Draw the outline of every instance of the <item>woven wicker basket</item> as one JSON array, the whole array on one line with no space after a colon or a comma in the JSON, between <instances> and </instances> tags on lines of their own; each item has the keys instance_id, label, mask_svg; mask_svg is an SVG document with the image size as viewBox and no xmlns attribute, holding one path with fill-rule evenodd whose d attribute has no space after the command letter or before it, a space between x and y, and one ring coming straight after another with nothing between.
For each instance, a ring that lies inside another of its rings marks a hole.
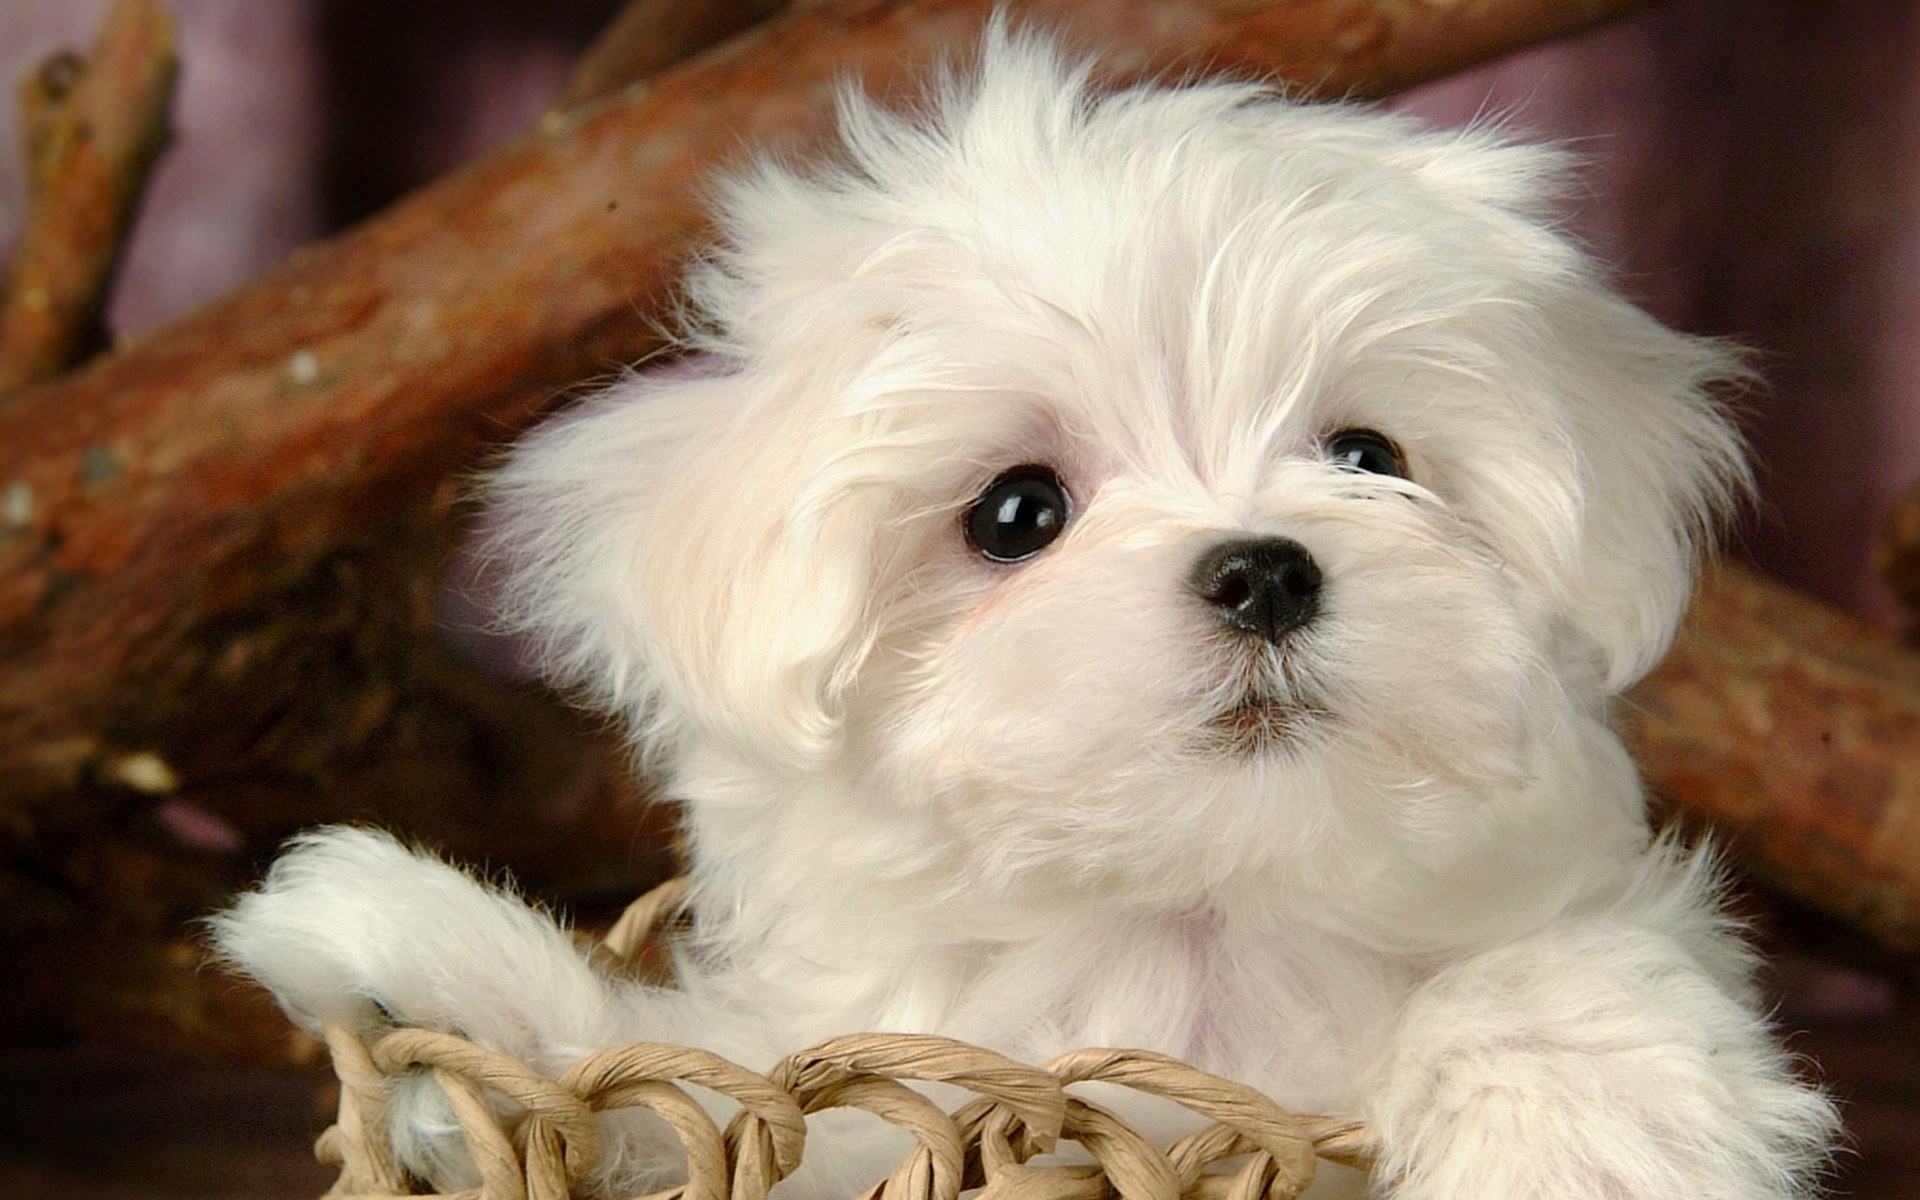
<instances>
[{"instance_id":1,"label":"woven wicker basket","mask_svg":"<svg viewBox=\"0 0 1920 1200\"><path fill-rule=\"evenodd\" d=\"M651 1200L760 1200L800 1163L808 1114L840 1106L862 1109L911 1133L917 1148L866 1195L874 1200L955 1200L967 1188L993 1200L1173 1200L1292 1200L1311 1183L1318 1157L1365 1169L1371 1160L1367 1132L1354 1122L1290 1114L1248 1087L1205 1074L1170 1058L1142 1051L1078 1050L1035 1068L951 1039L914 1035L859 1035L834 1039L789 1057L763 1076L698 1049L654 1044L625 1045L594 1054L554 1080L454 1035L414 1028L394 1029L369 1046L341 1028L325 1031L341 1086L338 1121L318 1139L317 1154L342 1169L329 1197L413 1195L409 1178L391 1156L383 1116L392 1076L428 1070L449 1097L484 1185L462 1200L561 1200L580 1191L599 1154L596 1113L628 1107L648 1108L674 1128L686 1148L688 1183ZM1099 1080L1174 1100L1212 1123L1164 1150L1095 1105L1065 1091L1068 1084ZM662 918L677 909L684 890L677 881L648 894L625 913L599 949L622 965L634 963ZM736 1100L741 1110L723 1133L683 1086L693 1084ZM958 1085L978 1098L949 1115L907 1084L908 1080ZM1028 1160L1064 1140L1078 1142L1094 1164L1032 1166ZM489 1097L508 1100L522 1115L504 1128Z\"/></svg>"}]
</instances>

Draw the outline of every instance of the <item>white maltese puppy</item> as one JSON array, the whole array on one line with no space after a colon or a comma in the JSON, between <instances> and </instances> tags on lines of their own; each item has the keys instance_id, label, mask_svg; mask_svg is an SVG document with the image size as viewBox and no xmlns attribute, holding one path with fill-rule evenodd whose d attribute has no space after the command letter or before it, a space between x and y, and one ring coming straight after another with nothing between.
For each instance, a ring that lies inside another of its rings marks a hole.
<instances>
[{"instance_id":1,"label":"white maltese puppy","mask_svg":"<svg viewBox=\"0 0 1920 1200\"><path fill-rule=\"evenodd\" d=\"M694 1043L758 1069L831 1034L937 1032L1033 1062L1085 1045L1151 1048L1256 1087L1289 1108L1364 1119L1382 1150L1373 1186L1394 1200L1754 1200L1807 1194L1835 1121L1757 1013L1752 964L1703 858L1650 835L1640 778L1608 720L1609 703L1663 654L1687 601L1697 542L1745 479L1737 438L1709 393L1741 373L1726 348L1666 330L1613 292L1547 213L1566 162L1483 129L1432 132L1379 110L1294 103L1254 85L1220 82L1099 94L1048 45L995 30L968 79L943 78L912 117L845 99L843 158L807 172L765 163L726 184L718 211L725 239L688 282L700 369L626 381L533 433L494 481L507 611L553 674L625 718L682 810L699 934L669 992L601 976L544 913L376 833L342 828L305 836L215 928L220 950L303 1021L449 1028L555 1074L588 1052L634 1039ZM445 1186L474 1182L443 1100L422 1084L396 1106L395 1145L414 1171ZM796 1194L839 1200L883 1175L900 1146L816 1131ZM658 1127L610 1117L600 1186L646 1187L677 1169Z\"/></svg>"}]
</instances>

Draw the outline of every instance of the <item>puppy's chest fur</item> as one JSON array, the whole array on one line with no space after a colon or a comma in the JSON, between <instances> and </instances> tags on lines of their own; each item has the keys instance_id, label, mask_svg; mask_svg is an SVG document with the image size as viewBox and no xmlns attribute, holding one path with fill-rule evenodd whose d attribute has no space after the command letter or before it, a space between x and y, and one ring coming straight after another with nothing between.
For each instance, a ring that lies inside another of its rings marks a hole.
<instances>
[{"instance_id":1,"label":"puppy's chest fur","mask_svg":"<svg viewBox=\"0 0 1920 1200\"><path fill-rule=\"evenodd\" d=\"M1408 965L1311 931L1280 934L1235 930L1206 914L1140 915L1095 913L1055 914L1052 926L1009 941L951 941L902 956L883 975L867 974L861 1013L843 1011L832 1018L859 1027L942 1034L994 1048L1024 1061L1041 1061L1068 1050L1089 1047L1138 1048L1169 1054L1201 1069L1251 1084L1284 1103L1308 1111L1346 1112L1354 1104L1353 1082L1386 1035L1394 1014L1415 980ZM822 1036L847 1030L822 1028L804 1032Z\"/></svg>"}]
</instances>

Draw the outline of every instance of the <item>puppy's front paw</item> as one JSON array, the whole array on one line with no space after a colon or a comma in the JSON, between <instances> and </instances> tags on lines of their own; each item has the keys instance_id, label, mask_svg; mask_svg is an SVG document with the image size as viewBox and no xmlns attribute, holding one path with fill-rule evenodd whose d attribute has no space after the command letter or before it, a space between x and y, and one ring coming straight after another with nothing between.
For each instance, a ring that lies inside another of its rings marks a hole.
<instances>
[{"instance_id":1,"label":"puppy's front paw","mask_svg":"<svg viewBox=\"0 0 1920 1200\"><path fill-rule=\"evenodd\" d=\"M1671 939L1647 931L1595 926L1456 963L1431 981L1404 1016L1391 1052L1373 1073L1368 1117L1386 1148L1382 1174L1391 1200L1673 1200L1788 1200L1809 1195L1838 1120L1821 1092L1797 1078L1767 1029Z\"/></svg>"},{"instance_id":2,"label":"puppy's front paw","mask_svg":"<svg viewBox=\"0 0 1920 1200\"><path fill-rule=\"evenodd\" d=\"M292 1017L310 1030L333 1021L369 1040L391 1024L451 1031L553 1076L582 1056L620 1040L627 996L594 971L555 921L516 897L377 832L339 826L293 840L260 887L208 923L224 962L268 988ZM402 1165L445 1191L478 1186L479 1180L450 1104L428 1075L397 1078L386 1115L393 1148ZM649 1129L631 1120L625 1136L638 1145Z\"/></svg>"},{"instance_id":3,"label":"puppy's front paw","mask_svg":"<svg viewBox=\"0 0 1920 1200\"><path fill-rule=\"evenodd\" d=\"M552 920L517 898L374 830L335 826L292 841L260 887L208 923L221 959L270 990L294 1020L311 1030L332 1021L366 1036L391 1023L457 1032L528 1062L579 1048L603 1016L607 989Z\"/></svg>"}]
</instances>

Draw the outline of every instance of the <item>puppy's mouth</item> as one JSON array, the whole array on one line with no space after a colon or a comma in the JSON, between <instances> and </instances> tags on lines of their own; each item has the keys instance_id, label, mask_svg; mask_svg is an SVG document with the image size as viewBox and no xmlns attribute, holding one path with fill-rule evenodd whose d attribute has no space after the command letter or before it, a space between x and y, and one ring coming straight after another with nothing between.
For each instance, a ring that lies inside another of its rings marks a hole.
<instances>
[{"instance_id":1,"label":"puppy's mouth","mask_svg":"<svg viewBox=\"0 0 1920 1200\"><path fill-rule=\"evenodd\" d=\"M1297 700L1274 698L1250 691L1236 703L1220 711L1207 723L1216 745L1232 754L1253 754L1294 741L1308 725L1325 716L1324 710Z\"/></svg>"}]
</instances>

